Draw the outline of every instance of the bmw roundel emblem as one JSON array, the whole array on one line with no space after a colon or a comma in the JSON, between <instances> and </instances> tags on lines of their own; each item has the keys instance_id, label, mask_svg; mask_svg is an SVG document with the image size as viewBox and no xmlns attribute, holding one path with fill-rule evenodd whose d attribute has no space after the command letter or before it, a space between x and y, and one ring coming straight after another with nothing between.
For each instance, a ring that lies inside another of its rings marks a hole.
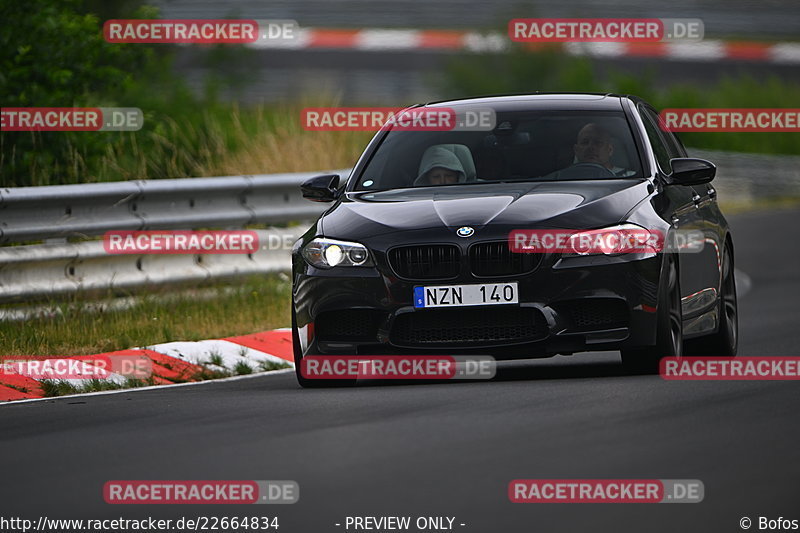
<instances>
[{"instance_id":1,"label":"bmw roundel emblem","mask_svg":"<svg viewBox=\"0 0 800 533\"><path fill-rule=\"evenodd\" d=\"M458 229L456 233L460 237L469 237L473 235L475 230L471 227L467 226L463 226Z\"/></svg>"}]
</instances>

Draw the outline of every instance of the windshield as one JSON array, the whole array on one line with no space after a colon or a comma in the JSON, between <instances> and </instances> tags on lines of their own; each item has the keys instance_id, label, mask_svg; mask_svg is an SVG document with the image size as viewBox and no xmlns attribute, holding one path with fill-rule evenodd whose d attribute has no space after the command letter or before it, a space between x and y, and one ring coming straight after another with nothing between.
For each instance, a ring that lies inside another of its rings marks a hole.
<instances>
[{"instance_id":1,"label":"windshield","mask_svg":"<svg viewBox=\"0 0 800 533\"><path fill-rule=\"evenodd\" d=\"M642 177L640 160L631 130L623 112L549 112L498 113L494 129L487 131L391 131L383 141L358 179L355 190L362 191L509 181L544 181L629 178Z\"/></svg>"}]
</instances>

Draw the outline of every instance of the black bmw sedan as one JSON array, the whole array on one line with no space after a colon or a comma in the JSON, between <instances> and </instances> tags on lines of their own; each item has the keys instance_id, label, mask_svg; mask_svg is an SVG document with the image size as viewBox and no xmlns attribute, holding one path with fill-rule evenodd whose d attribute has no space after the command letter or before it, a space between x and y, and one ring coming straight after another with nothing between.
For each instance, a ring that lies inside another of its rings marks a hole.
<instances>
[{"instance_id":1,"label":"black bmw sedan","mask_svg":"<svg viewBox=\"0 0 800 533\"><path fill-rule=\"evenodd\" d=\"M473 109L490 110L493 116L489 127L411 131L386 126L375 135L345 182L332 175L314 177L302 185L305 198L332 204L294 246L292 322L295 361L301 386L330 384L307 379L300 371L302 358L311 355L488 354L498 359L533 358L600 350L621 351L623 364L636 372L656 372L661 357L736 355L738 333L733 240L711 184L717 169L711 162L689 158L679 139L665 128L656 111L638 97L607 94L539 94L479 98L433 103L415 109L447 109L458 117ZM664 236L665 246L619 248L619 238L642 234ZM524 238L544 232L567 234L566 247L539 247ZM598 234L617 238L609 247L576 247L571 244ZM699 236L702 246L687 249L670 237L683 234ZM518 247L511 236L523 235Z\"/></svg>"}]
</instances>

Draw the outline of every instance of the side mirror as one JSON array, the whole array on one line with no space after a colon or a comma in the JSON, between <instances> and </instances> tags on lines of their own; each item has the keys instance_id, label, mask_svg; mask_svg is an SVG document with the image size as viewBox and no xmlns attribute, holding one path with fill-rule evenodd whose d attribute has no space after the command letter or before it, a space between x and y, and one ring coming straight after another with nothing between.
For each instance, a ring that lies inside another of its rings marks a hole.
<instances>
[{"instance_id":1,"label":"side mirror","mask_svg":"<svg viewBox=\"0 0 800 533\"><path fill-rule=\"evenodd\" d=\"M669 185L698 185L711 182L715 176L716 172L716 166L712 163L703 159L689 158L674 158L669 161L673 171L669 178Z\"/></svg>"},{"instance_id":2,"label":"side mirror","mask_svg":"<svg viewBox=\"0 0 800 533\"><path fill-rule=\"evenodd\" d=\"M312 201L321 202L330 202L335 200L339 195L338 186L340 177L337 175L323 175L310 178L301 184L302 197Z\"/></svg>"}]
</instances>

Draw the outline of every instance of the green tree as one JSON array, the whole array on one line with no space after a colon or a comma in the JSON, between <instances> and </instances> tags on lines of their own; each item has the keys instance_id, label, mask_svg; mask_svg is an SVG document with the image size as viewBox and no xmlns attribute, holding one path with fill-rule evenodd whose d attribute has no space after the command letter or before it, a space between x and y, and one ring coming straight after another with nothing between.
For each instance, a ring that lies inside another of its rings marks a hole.
<instances>
[{"instance_id":1,"label":"green tree","mask_svg":"<svg viewBox=\"0 0 800 533\"><path fill-rule=\"evenodd\" d=\"M5 26L0 38L0 104L4 107L93 107L117 105L119 97L129 91L136 80L136 74L146 71L153 58L153 50L149 47L108 43L103 39L101 23L97 16L84 12L88 8L77 0L0 0L0 18ZM32 176L51 176L53 181L60 182L58 176L65 172L74 173L90 159L101 153L108 141L104 134L92 132L1 132L0 137L0 175L4 186L43 184L34 182ZM152 9L141 13L155 14Z\"/></svg>"}]
</instances>

